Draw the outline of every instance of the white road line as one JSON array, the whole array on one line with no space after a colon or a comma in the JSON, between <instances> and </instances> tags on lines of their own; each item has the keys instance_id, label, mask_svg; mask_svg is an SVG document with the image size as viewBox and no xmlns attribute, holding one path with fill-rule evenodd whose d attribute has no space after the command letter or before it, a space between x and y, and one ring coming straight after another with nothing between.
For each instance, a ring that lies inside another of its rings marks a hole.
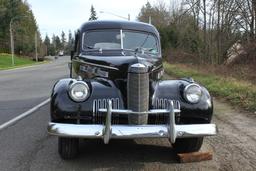
<instances>
[{"instance_id":1,"label":"white road line","mask_svg":"<svg viewBox=\"0 0 256 171\"><path fill-rule=\"evenodd\" d=\"M0 126L0 131L1 131L6 128L14 124L28 116L35 112L35 111L39 109L45 105L50 102L50 98L47 99L41 103L32 108L16 117L8 121L1 125Z\"/></svg>"}]
</instances>

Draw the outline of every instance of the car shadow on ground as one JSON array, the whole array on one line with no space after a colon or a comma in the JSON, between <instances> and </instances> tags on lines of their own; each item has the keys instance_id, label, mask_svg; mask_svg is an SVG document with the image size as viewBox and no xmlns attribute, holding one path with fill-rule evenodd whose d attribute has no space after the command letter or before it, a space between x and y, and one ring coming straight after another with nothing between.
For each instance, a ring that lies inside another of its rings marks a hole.
<instances>
[{"instance_id":1,"label":"car shadow on ground","mask_svg":"<svg viewBox=\"0 0 256 171\"><path fill-rule=\"evenodd\" d=\"M165 163L163 164L177 163L178 159L177 160L176 153L172 150L171 146L167 140L145 139L139 140L112 140L109 144L105 145L102 140L80 140L80 153L79 158L73 161L77 162L82 163L87 166L85 167L90 170L102 168L107 168L113 170L123 170L124 168L128 168L139 169L144 168L145 163Z\"/></svg>"}]
</instances>

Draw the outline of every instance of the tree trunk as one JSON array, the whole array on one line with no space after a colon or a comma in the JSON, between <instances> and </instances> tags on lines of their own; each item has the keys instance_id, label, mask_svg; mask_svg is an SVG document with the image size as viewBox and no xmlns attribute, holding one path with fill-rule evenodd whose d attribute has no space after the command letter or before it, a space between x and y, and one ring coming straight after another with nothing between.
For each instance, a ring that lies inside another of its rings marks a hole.
<instances>
[{"instance_id":1,"label":"tree trunk","mask_svg":"<svg viewBox=\"0 0 256 171\"><path fill-rule=\"evenodd\" d=\"M252 16L253 24L253 31L252 29L253 35L253 41L255 41L256 37L256 0L252 0L252 10L253 12Z\"/></svg>"},{"instance_id":2,"label":"tree trunk","mask_svg":"<svg viewBox=\"0 0 256 171\"><path fill-rule=\"evenodd\" d=\"M203 52L204 56L203 54L204 58L203 61L207 60L208 53L206 51L207 44L206 39L206 35L207 37L206 32L207 23L206 18L206 0L203 0L203 9L204 23L203 28L204 38L203 36L204 43L203 48Z\"/></svg>"},{"instance_id":3,"label":"tree trunk","mask_svg":"<svg viewBox=\"0 0 256 171\"><path fill-rule=\"evenodd\" d=\"M217 5L217 36L216 34L217 39L216 44L217 42L217 50L216 57L216 61L219 65L220 59L220 9L221 5L220 4L220 0L218 0Z\"/></svg>"}]
</instances>

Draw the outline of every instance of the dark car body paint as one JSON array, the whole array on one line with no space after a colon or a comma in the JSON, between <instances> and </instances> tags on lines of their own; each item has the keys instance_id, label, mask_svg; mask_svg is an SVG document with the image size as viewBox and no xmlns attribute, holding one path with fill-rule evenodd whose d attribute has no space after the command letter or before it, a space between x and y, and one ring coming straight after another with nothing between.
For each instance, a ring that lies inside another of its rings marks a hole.
<instances>
[{"instance_id":1,"label":"dark car body paint","mask_svg":"<svg viewBox=\"0 0 256 171\"><path fill-rule=\"evenodd\" d=\"M76 34L76 50L73 54L72 59L72 70L73 75L80 75L89 86L91 90L89 98L83 102L76 102L72 101L68 94L68 90L74 79L70 78L61 80L56 83L52 91L51 100L51 120L55 122L76 122L78 118L85 120L85 123L92 123L93 117L92 111L93 107L93 100L98 99L104 99L119 98L120 104L120 109L126 109L126 86L127 72L130 65L137 63L141 63L147 66L150 78L150 89L149 110L156 108L154 106L156 99L161 99L178 100L180 103L181 110L179 123L209 123L211 120L213 109L212 99L207 90L203 86L202 89L203 95L199 103L195 104L191 104L186 101L183 96L183 91L186 85L190 84L190 80L160 80L157 76L163 69L161 54L161 51L157 56L151 57L149 55L135 54L130 52L126 52L122 50L118 51L113 51L109 50L100 52L97 51L89 52L82 51L81 45L83 33L89 30L106 29L123 29L148 32L155 35L158 39L160 46L160 41L159 34L153 26L147 24L135 22L98 21L83 24ZM89 65L103 71L108 72L108 78L104 78L100 77L96 74L80 71L80 65ZM113 117L122 117L125 124L127 120L127 116L113 115ZM129 53L129 55L124 55L124 53ZM148 120L152 120L151 115Z\"/></svg>"},{"instance_id":2,"label":"dark car body paint","mask_svg":"<svg viewBox=\"0 0 256 171\"><path fill-rule=\"evenodd\" d=\"M84 102L75 102L71 100L68 94L68 90L69 86L73 81L73 79L64 79L57 82L53 90L51 104L51 115L52 121L62 121L67 118L73 119L77 119L80 117L85 120L88 119L88 124L92 117L92 108L94 99L113 98L119 98L120 102L120 109L126 109L126 97L116 85L113 81L104 79L93 79L88 82L85 80L91 88L91 93L89 98ZM187 122L186 119L190 121L193 120L193 122L202 123L209 123L211 119L212 115L212 110L213 108L211 98L207 90L203 88L203 96L200 102L196 104L187 103L181 94L183 94L182 88L190 83L186 81L182 80L163 80L165 81L151 82L152 90L150 94L151 99L150 100L149 109L155 109L154 103L156 99L165 99L176 100L180 101L181 109L180 117L182 121ZM124 119L128 117L123 116ZM206 101L210 101L210 103ZM195 120L198 119L198 121Z\"/></svg>"}]
</instances>

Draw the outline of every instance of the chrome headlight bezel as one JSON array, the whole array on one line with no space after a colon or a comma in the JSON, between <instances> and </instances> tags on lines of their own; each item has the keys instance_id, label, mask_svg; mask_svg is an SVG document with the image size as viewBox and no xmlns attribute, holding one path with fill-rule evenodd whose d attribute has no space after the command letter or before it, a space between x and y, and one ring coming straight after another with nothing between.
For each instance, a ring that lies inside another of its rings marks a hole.
<instances>
[{"instance_id":1,"label":"chrome headlight bezel","mask_svg":"<svg viewBox=\"0 0 256 171\"><path fill-rule=\"evenodd\" d=\"M192 83L192 84L187 85L184 89L183 95L186 101L190 103L194 104L198 103L201 99L202 95L202 90L201 86L197 85L199 84Z\"/></svg>"},{"instance_id":2,"label":"chrome headlight bezel","mask_svg":"<svg viewBox=\"0 0 256 171\"><path fill-rule=\"evenodd\" d=\"M71 99L76 102L82 102L84 101L89 97L90 93L90 89L87 83L83 81L76 81L72 83L69 87L69 88L68 92ZM81 90L80 93L82 93L81 97L77 96L75 90L76 87L79 91L79 89ZM81 87L78 87L79 86Z\"/></svg>"}]
</instances>

